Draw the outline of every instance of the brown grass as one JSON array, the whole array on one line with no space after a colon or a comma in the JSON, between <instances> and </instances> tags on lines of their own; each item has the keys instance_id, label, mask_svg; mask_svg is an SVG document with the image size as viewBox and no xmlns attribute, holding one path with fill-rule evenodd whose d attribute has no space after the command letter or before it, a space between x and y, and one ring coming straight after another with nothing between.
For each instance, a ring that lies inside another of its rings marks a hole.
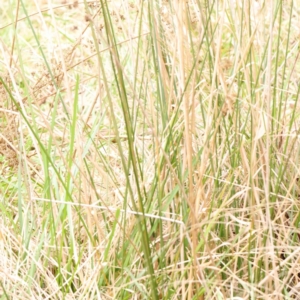
<instances>
[{"instance_id":1,"label":"brown grass","mask_svg":"<svg viewBox=\"0 0 300 300\"><path fill-rule=\"evenodd\" d=\"M0 266L1 299L265 299L300 299L299 232L299 62L299 42L297 1L88 1L16 1L11 4L5 3L0 11L2 36L0 42L0 250L2 255Z\"/></svg>"}]
</instances>

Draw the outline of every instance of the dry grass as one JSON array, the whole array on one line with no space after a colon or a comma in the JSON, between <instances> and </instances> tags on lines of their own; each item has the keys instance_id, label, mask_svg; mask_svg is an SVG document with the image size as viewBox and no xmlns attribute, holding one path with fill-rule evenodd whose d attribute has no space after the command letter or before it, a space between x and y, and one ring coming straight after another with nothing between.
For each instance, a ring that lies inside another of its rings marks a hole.
<instances>
[{"instance_id":1,"label":"dry grass","mask_svg":"<svg viewBox=\"0 0 300 300\"><path fill-rule=\"evenodd\" d=\"M299 14L297 1L209 1L203 0L175 1L117 1L11 0L1 6L0 73L0 251L0 299L264 299L300 299L299 228L299 74Z\"/></svg>"}]
</instances>

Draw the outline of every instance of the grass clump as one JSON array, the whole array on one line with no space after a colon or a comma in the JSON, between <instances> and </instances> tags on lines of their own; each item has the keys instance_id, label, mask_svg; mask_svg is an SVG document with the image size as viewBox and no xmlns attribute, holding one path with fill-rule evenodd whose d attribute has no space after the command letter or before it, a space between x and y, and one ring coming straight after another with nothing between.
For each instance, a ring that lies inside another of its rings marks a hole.
<instances>
[{"instance_id":1,"label":"grass clump","mask_svg":"<svg viewBox=\"0 0 300 300\"><path fill-rule=\"evenodd\" d=\"M298 254L299 250L299 102L299 54L297 1L168 1L44 1L10 0L1 7L0 113L1 128L0 137L0 244L2 257L0 267L1 299L297 299L300 290Z\"/></svg>"}]
</instances>

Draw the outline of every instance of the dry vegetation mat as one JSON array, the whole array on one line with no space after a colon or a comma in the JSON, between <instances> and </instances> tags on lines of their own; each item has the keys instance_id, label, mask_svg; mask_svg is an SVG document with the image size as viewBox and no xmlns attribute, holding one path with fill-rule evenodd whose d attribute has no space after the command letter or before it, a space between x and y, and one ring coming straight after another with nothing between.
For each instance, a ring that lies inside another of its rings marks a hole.
<instances>
[{"instance_id":1,"label":"dry vegetation mat","mask_svg":"<svg viewBox=\"0 0 300 300\"><path fill-rule=\"evenodd\" d=\"M94 1L49 0L1 0L0 18L0 299L206 299L227 300L256 299L300 299L300 194L299 95L300 3L296 0L101 0Z\"/></svg>"}]
</instances>

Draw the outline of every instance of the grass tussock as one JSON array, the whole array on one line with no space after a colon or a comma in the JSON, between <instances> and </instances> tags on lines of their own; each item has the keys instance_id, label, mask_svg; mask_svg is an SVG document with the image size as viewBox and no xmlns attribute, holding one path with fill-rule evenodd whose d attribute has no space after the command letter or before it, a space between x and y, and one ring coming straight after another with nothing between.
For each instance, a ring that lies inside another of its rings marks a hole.
<instances>
[{"instance_id":1,"label":"grass tussock","mask_svg":"<svg viewBox=\"0 0 300 300\"><path fill-rule=\"evenodd\" d=\"M299 244L300 240L299 139L299 1L232 1L180 0L117 1L11 0L1 4L0 75L0 244L0 299L290 299L299 299L300 283Z\"/></svg>"}]
</instances>

